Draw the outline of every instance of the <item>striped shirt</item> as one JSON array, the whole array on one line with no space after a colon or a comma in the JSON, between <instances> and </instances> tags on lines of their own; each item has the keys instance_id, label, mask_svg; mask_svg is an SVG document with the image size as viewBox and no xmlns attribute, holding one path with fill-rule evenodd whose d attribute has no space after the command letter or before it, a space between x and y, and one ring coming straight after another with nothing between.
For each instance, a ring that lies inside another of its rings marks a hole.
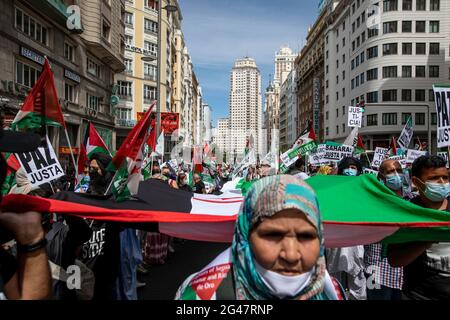
<instances>
[{"instance_id":1,"label":"striped shirt","mask_svg":"<svg viewBox=\"0 0 450 320\"><path fill-rule=\"evenodd\" d=\"M382 257L382 247L381 243L378 243L365 246L365 256L364 254L365 272L373 277L367 279L368 285L371 279L373 284L380 285L394 289L402 289L403 285L403 268L397 268L391 267L386 257Z\"/></svg>"}]
</instances>

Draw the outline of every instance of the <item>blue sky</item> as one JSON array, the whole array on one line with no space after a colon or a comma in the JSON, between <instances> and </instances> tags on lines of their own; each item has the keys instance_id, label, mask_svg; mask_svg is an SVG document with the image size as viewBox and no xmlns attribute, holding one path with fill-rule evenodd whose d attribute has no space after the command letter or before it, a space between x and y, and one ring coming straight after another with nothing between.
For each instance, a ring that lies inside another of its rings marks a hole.
<instances>
[{"instance_id":1,"label":"blue sky","mask_svg":"<svg viewBox=\"0 0 450 320\"><path fill-rule=\"evenodd\" d=\"M274 73L274 60L275 52L283 45L288 45L297 53L306 39L308 27L314 23L318 12L318 0L179 0L183 17L182 27L189 52L193 61L195 73L199 79L205 100L209 103L213 110L213 126L217 126L217 119L228 116L229 108L229 79L231 70L236 59L247 55L255 59L261 72L263 94L269 82L269 75Z\"/></svg>"}]
</instances>

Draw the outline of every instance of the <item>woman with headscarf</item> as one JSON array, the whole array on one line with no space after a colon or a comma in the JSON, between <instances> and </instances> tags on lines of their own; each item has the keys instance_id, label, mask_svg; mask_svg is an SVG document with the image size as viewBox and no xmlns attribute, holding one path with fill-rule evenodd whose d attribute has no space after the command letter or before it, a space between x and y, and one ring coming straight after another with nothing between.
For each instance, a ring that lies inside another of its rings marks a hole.
<instances>
[{"instance_id":1,"label":"woman with headscarf","mask_svg":"<svg viewBox=\"0 0 450 320\"><path fill-rule=\"evenodd\" d=\"M269 300L282 299L305 300L336 300L342 297L338 283L328 275L325 266L322 225L317 198L314 192L306 183L288 175L265 177L255 183L248 192L241 207L236 224L232 247L224 252L200 272L190 276L177 291L176 300Z\"/></svg>"}]
</instances>

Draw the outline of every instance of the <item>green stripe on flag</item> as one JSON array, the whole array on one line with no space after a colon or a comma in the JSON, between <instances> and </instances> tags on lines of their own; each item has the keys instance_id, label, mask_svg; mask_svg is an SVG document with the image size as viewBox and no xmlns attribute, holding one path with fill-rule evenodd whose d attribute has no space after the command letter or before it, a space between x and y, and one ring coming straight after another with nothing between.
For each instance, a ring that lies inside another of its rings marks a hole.
<instances>
[{"instance_id":1,"label":"green stripe on flag","mask_svg":"<svg viewBox=\"0 0 450 320\"><path fill-rule=\"evenodd\" d=\"M22 118L18 121L12 124L12 129L15 130L29 130L38 129L42 127L42 125L53 126L61 126L61 124L50 119L40 114L32 112L30 112L27 114Z\"/></svg>"}]
</instances>

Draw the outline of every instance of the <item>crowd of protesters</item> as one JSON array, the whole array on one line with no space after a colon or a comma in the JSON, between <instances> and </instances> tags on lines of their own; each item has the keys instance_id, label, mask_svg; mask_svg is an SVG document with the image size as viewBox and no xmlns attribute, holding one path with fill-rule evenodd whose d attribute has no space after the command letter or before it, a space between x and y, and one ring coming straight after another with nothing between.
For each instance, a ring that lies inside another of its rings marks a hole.
<instances>
[{"instance_id":1,"label":"crowd of protesters","mask_svg":"<svg viewBox=\"0 0 450 320\"><path fill-rule=\"evenodd\" d=\"M238 172L233 172L235 167L227 164L203 165L200 171L182 164L176 166L155 162L151 163L151 179L166 184L180 192L191 192L199 194L220 194L222 186L234 176L253 184L245 196L238 217L232 247L219 258L228 261L231 269L222 289L217 288L215 298L242 299L342 299L361 300L450 299L450 245L445 243L412 243L384 246L380 243L346 248L325 248L319 202L314 192L307 184L307 180L314 175L360 176L364 172L359 158L347 157L336 163L315 167L308 165L300 158L286 175L275 175L270 165L263 164L251 165ZM152 266L164 264L169 254L175 252L174 243L181 240L172 238L155 230L137 230L115 222L105 222L52 214L0 212L0 299L116 300L137 300L137 288L146 285L138 281L137 273L148 274ZM380 166L377 179L399 197L422 207L445 211L449 211L449 173L444 160L436 156L421 156L408 168L402 168L398 161L387 159ZM102 153L95 153L86 164L83 177L77 185L68 177L55 184L46 184L36 187L29 182L23 169L18 170L10 193L52 198L57 191L66 190L101 197L108 193L114 175L106 169L113 158ZM25 152L33 150L41 143L39 137L2 130L0 134L0 152ZM74 289L70 286L70 269L76 265L81 272L81 285ZM191 299L189 287L194 275L182 284L176 295L177 299ZM3 183L6 172L6 161L2 155L0 163ZM376 269L376 287L366 285Z\"/></svg>"}]
</instances>

